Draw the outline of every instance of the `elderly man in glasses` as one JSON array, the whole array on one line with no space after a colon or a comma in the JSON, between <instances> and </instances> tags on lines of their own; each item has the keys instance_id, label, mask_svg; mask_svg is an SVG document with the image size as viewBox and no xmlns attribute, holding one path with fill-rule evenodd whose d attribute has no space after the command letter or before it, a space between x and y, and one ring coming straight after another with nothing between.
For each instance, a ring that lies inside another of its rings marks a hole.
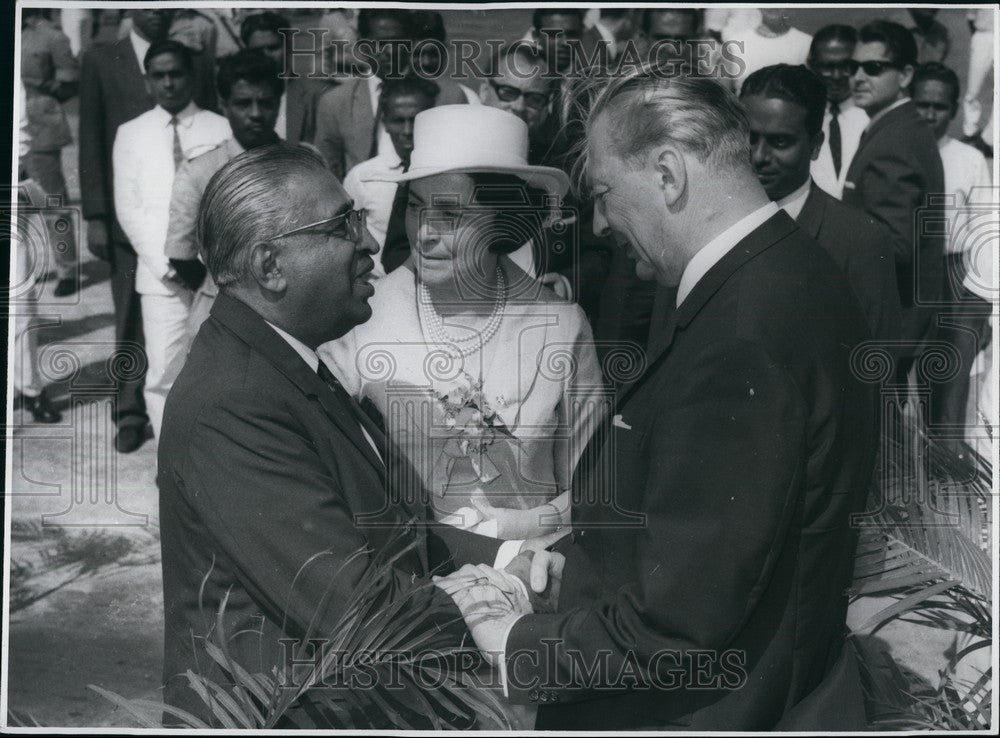
<instances>
[{"instance_id":1,"label":"elderly man in glasses","mask_svg":"<svg viewBox=\"0 0 1000 738\"><path fill-rule=\"evenodd\" d=\"M188 669L219 681L204 643L223 602L228 656L254 674L289 668L279 679L281 684L303 684L302 661L293 673L287 662L304 647L300 639L308 632L328 646L371 559L393 560L386 591L397 597L441 560L496 562L500 541L455 529L424 531L421 497L386 488L387 480L408 479L393 449L316 353L316 346L341 336L370 317L371 276L377 246L367 230L364 217L318 155L303 147L279 143L251 149L227 162L210 180L202 200L197 231L200 251L220 293L195 340L187 362L168 397L158 460L165 622L164 701L207 719L206 709L184 676ZM425 586L404 607L409 623L432 617L455 646L463 636L459 613L447 599ZM330 728L339 721L324 713L323 700L305 696L276 727ZM377 714L358 715L353 727L388 728Z\"/></svg>"},{"instance_id":2,"label":"elderly man in glasses","mask_svg":"<svg viewBox=\"0 0 1000 738\"><path fill-rule=\"evenodd\" d=\"M864 210L890 228L895 255L897 280L903 313L903 327L896 381L904 385L917 348L929 329L934 312L931 305L939 299L943 276L944 239L942 230L930 225L942 217L928 209L927 196L944 192L943 166L933 132L920 117L907 92L917 60L917 45L911 33L899 24L876 20L860 29L852 58L847 63L851 75L853 101L871 117L844 181L843 201Z\"/></svg>"}]
</instances>

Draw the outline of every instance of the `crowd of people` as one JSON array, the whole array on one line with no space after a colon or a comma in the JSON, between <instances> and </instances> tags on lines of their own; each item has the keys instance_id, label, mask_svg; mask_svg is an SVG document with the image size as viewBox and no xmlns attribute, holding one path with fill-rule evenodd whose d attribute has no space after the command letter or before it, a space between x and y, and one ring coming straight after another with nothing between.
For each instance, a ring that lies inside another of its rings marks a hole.
<instances>
[{"instance_id":1,"label":"crowd of people","mask_svg":"<svg viewBox=\"0 0 1000 738\"><path fill-rule=\"evenodd\" d=\"M858 695L842 647L851 547L849 516L864 504L879 435L876 389L854 370L854 350L876 348L893 366L884 382L904 395L911 383L930 388L927 430L962 451L969 427L995 429L989 384L973 381L993 332L995 244L980 237L994 201L987 158L992 128L945 62L949 38L931 14L802 32L779 10L615 9L590 16L581 9L539 8L522 40L488 48L483 79L451 78L445 25L438 12L381 8L331 12L319 23L353 44L372 41L375 55L322 54L324 66L355 73L295 76L289 19L273 11L132 9L114 40L86 48L78 65L69 41L40 10L24 9L25 179L65 198L58 151L69 142L60 102L80 94L79 175L88 249L109 264L117 343L144 347L145 372L118 379L115 447L124 454L157 437L166 620L166 701L198 714L197 698L182 675L204 658L203 607L226 601L229 631L257 635L231 646L238 661L278 665L280 637L334 626L357 578L355 550L396 546L386 530L403 529L413 549L396 563L400 583L437 571L437 604L461 615L512 703L531 705L518 728L857 728ZM738 653L739 688L703 684L647 692L612 684L612 697L581 684L568 651L620 665L634 658L655 687L654 655L698 650ZM974 84L982 85L982 34L992 34L992 13L972 12ZM945 343L957 358L954 372L928 375L919 357ZM16 388L39 423L57 417L38 386ZM304 701L289 724L322 727L323 705ZM958 114L974 125L961 142L947 133ZM821 691L840 705L836 727L819 705ZM57 295L78 290L72 270L58 275ZM559 602L543 613L538 596L552 582ZM531 577L522 582L505 569L528 557Z\"/></svg>"}]
</instances>

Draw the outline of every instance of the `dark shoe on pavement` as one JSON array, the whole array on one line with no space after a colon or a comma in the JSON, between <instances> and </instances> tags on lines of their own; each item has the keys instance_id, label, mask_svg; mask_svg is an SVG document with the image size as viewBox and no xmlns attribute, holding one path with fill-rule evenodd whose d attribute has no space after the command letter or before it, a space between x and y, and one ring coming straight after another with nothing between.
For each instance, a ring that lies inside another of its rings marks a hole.
<instances>
[{"instance_id":1,"label":"dark shoe on pavement","mask_svg":"<svg viewBox=\"0 0 1000 738\"><path fill-rule=\"evenodd\" d=\"M115 445L117 450L122 453L131 453L140 447L145 440L145 428L135 425L123 426L118 431L115 440Z\"/></svg>"},{"instance_id":2,"label":"dark shoe on pavement","mask_svg":"<svg viewBox=\"0 0 1000 738\"><path fill-rule=\"evenodd\" d=\"M47 397L43 393L34 397L23 395L20 396L20 405L26 412L30 412L35 422L42 423L58 423L62 418L61 414L53 408Z\"/></svg>"},{"instance_id":3,"label":"dark shoe on pavement","mask_svg":"<svg viewBox=\"0 0 1000 738\"><path fill-rule=\"evenodd\" d=\"M75 294L79 288L79 284L77 278L65 278L59 280L54 290L54 296L59 297L69 296Z\"/></svg>"}]
</instances>

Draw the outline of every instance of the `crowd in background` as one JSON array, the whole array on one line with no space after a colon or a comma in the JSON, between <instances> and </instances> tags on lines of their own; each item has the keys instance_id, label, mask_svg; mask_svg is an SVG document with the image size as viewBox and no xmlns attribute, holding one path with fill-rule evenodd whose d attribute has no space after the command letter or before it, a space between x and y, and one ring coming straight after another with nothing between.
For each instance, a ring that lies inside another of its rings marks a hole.
<instances>
[{"instance_id":1,"label":"crowd in background","mask_svg":"<svg viewBox=\"0 0 1000 738\"><path fill-rule=\"evenodd\" d=\"M32 180L44 195L69 198L61 152L74 138L62 105L79 95L79 182L87 248L110 266L117 343L144 347L146 372L118 380L116 449L129 453L159 431L165 397L218 290L198 256L196 222L200 199L213 173L244 151L282 139L317 151L367 217L367 227L380 246L375 273L379 278L399 267L410 253L404 222L408 186L371 180L409 167L415 117L431 107L452 104L487 105L518 115L529 130L529 163L575 169L573 100L579 49L609 70L657 48L657 63L672 64L677 74L711 73L742 100L751 123L754 166L769 195L835 256L867 314L873 337L890 345L903 382L929 340L949 341L962 357L958 372L932 387L930 427L956 429L966 424L970 377L990 336L990 256L979 265L974 205L990 203L993 114L985 115L978 100L993 65L993 12L968 11L970 57L965 90L948 62L950 36L931 10L896 11L861 28L832 23L811 35L791 25L783 9L631 9L616 7L597 10L547 8L537 10L521 41L493 49L487 78L459 80L423 72L449 68L446 22L438 11L387 9L330 10L317 22L331 44L322 61L328 77L288 76L292 53L283 31L294 27L283 9L173 9L21 11L22 180ZM511 256L525 271L585 310L599 349L625 341L646 347L669 320L673 296L635 276L634 266L608 238L593 234L591 198L578 192L562 203L567 216ZM68 297L78 291L78 232L59 237L54 297ZM415 54L387 48L367 74L355 74L366 59L333 51L354 48L359 39L377 41L436 39ZM31 371L14 378L23 406L40 423L59 419ZM934 194L950 221L948 229L913 228ZM961 139L947 133L955 118L961 119Z\"/></svg>"}]
</instances>

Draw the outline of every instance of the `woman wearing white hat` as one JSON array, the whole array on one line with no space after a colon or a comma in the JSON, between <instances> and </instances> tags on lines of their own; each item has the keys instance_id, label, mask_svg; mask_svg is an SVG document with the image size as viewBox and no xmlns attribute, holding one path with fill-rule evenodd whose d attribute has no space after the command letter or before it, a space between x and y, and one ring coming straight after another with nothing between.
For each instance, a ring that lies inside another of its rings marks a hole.
<instances>
[{"instance_id":1,"label":"woman wearing white hat","mask_svg":"<svg viewBox=\"0 0 1000 738\"><path fill-rule=\"evenodd\" d=\"M450 105L429 109L416 116L410 168L391 181L410 183L406 227L412 250L409 262L376 282L372 318L338 341L319 347L324 360L334 363L349 392L372 403L382 413L387 431L419 474L436 519L498 539L521 539L552 531L569 523L569 488L572 471L590 435L609 404L588 325L580 306L565 301L527 274L508 256L537 235L568 189L568 177L559 169L527 165L528 133L525 123L511 113L483 106Z\"/></svg>"}]
</instances>

